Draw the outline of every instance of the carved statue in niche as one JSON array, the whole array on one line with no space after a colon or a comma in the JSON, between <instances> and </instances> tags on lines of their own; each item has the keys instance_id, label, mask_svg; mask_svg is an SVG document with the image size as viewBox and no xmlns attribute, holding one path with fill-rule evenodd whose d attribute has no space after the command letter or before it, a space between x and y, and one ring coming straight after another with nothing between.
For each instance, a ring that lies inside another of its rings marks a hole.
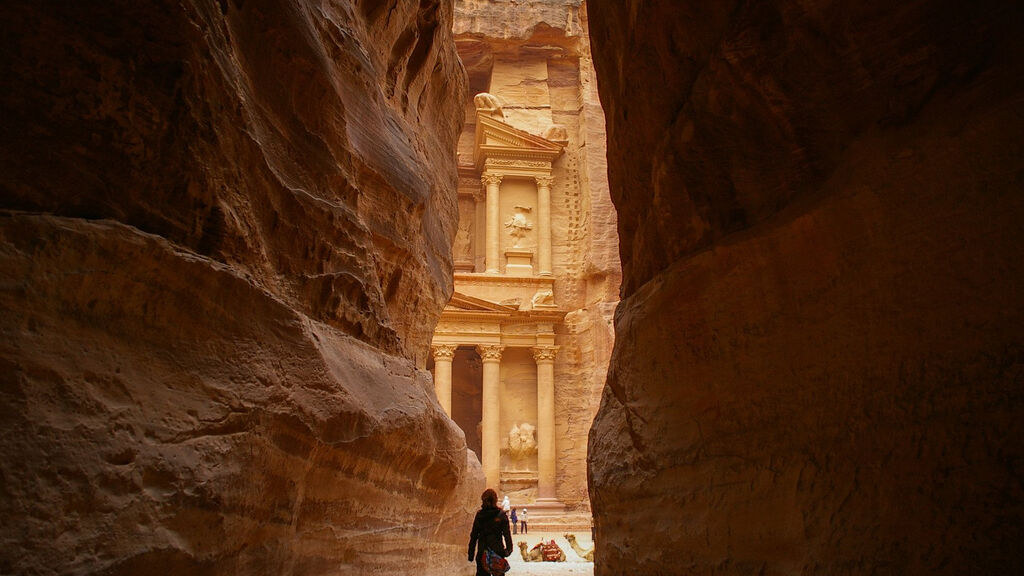
<instances>
[{"instance_id":1,"label":"carved statue in niche","mask_svg":"<svg viewBox=\"0 0 1024 576\"><path fill-rule=\"evenodd\" d=\"M470 224L467 222L460 224L456 234L453 250L456 260L471 260L472 258L470 235Z\"/></svg>"},{"instance_id":2,"label":"carved statue in niche","mask_svg":"<svg viewBox=\"0 0 1024 576\"><path fill-rule=\"evenodd\" d=\"M474 98L474 105L477 110L493 118L504 120L504 116L501 102L498 97L486 92L478 93Z\"/></svg>"},{"instance_id":3,"label":"carved statue in niche","mask_svg":"<svg viewBox=\"0 0 1024 576\"><path fill-rule=\"evenodd\" d=\"M517 205L513 216L505 223L505 227L509 229L511 235L514 239L514 248L518 248L523 237L532 229L532 224L526 219L526 213L532 210L530 207L520 206Z\"/></svg>"},{"instance_id":4,"label":"carved statue in niche","mask_svg":"<svg viewBox=\"0 0 1024 576\"><path fill-rule=\"evenodd\" d=\"M509 433L506 443L509 456L515 461L523 460L537 452L537 445L535 435L535 427L528 423L514 425Z\"/></svg>"}]
</instances>

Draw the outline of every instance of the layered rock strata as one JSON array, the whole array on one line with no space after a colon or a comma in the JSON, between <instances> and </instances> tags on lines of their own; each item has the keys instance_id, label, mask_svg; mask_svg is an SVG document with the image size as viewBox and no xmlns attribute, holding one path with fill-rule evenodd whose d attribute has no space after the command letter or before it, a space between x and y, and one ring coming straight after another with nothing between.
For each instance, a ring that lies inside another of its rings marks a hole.
<instances>
[{"instance_id":1,"label":"layered rock strata","mask_svg":"<svg viewBox=\"0 0 1024 576\"><path fill-rule=\"evenodd\" d=\"M148 2L103 3L17 2L7 5L0 29L0 115L5 119L0 144L0 260L1 404L0 573L204 574L455 573L465 569L464 541L483 476L463 437L435 401L424 360L432 329L452 289L450 248L456 222L454 158L465 80L451 40L451 2L330 2L291 0Z\"/></svg>"},{"instance_id":2,"label":"layered rock strata","mask_svg":"<svg viewBox=\"0 0 1024 576\"><path fill-rule=\"evenodd\" d=\"M589 470L596 527L596 574L711 574L987 574L1019 570L1024 495L1019 464L1024 456L1022 332L1024 169L1021 9L1007 1L965 5L919 0L894 9L890 3L772 2L734 3L626 1L590 5L591 37L608 129L610 184L619 219L624 287L608 384L590 437Z\"/></svg>"}]
</instances>

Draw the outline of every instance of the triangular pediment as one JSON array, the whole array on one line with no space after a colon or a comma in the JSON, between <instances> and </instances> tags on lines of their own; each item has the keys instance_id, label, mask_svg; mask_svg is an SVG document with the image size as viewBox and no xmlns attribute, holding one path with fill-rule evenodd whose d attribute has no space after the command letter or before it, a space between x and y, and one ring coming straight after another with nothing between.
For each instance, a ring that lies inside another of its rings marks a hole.
<instances>
[{"instance_id":1,"label":"triangular pediment","mask_svg":"<svg viewBox=\"0 0 1024 576\"><path fill-rule=\"evenodd\" d=\"M482 169L486 159L498 157L508 159L544 160L551 162L563 152L562 145L517 128L496 118L478 112L476 128L474 158L477 169Z\"/></svg>"},{"instance_id":2,"label":"triangular pediment","mask_svg":"<svg viewBox=\"0 0 1024 576\"><path fill-rule=\"evenodd\" d=\"M515 308L483 299L478 298L455 292L446 306L446 309L485 312L495 312L508 313L513 312L517 309Z\"/></svg>"}]
</instances>

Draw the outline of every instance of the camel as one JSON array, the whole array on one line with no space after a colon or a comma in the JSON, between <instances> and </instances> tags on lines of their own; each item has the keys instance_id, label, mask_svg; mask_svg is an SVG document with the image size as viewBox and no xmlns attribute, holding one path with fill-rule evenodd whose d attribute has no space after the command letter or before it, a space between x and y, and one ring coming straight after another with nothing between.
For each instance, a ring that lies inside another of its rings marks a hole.
<instances>
[{"instance_id":1,"label":"camel","mask_svg":"<svg viewBox=\"0 0 1024 576\"><path fill-rule=\"evenodd\" d=\"M583 549L582 547L578 545L575 535L567 533L564 536L574 551L582 558L586 561L590 562L594 562L594 554L595 548L593 547L588 550Z\"/></svg>"},{"instance_id":2,"label":"camel","mask_svg":"<svg viewBox=\"0 0 1024 576\"><path fill-rule=\"evenodd\" d=\"M527 550L527 543L521 540L518 544L523 560L527 562L538 562L543 561L543 556L540 547L536 547L528 553Z\"/></svg>"},{"instance_id":3,"label":"camel","mask_svg":"<svg viewBox=\"0 0 1024 576\"><path fill-rule=\"evenodd\" d=\"M566 556L564 551L552 541L546 544L542 541L527 552L527 545L525 541L520 541L518 544L523 559L527 562L540 562L544 561L555 562L562 562L566 561ZM546 548L549 553L549 558L544 558L544 552ZM557 551L558 556L555 560L553 551Z\"/></svg>"}]
</instances>

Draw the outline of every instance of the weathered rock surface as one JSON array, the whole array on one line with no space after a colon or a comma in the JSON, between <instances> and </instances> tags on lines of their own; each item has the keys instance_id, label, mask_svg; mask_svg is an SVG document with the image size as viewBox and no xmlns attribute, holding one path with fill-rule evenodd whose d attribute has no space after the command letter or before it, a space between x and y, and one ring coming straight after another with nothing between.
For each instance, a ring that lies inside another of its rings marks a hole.
<instances>
[{"instance_id":1,"label":"weathered rock surface","mask_svg":"<svg viewBox=\"0 0 1024 576\"><path fill-rule=\"evenodd\" d=\"M0 141L0 278L0 359L0 453L5 463L0 481L0 573L204 574L455 573L466 570L464 542L483 477L460 432L437 405L423 363L433 326L451 290L451 241L455 228L455 149L465 82L451 39L451 2L325 2L294 0L152 2L91 3L21 2L7 4L0 30L0 113L5 125Z\"/></svg>"},{"instance_id":2,"label":"weathered rock surface","mask_svg":"<svg viewBox=\"0 0 1024 576\"><path fill-rule=\"evenodd\" d=\"M608 126L610 185L619 215L625 298L616 316L616 341L607 388L590 437L589 471L597 531L596 574L703 574L988 574L1021 571L1024 434L1022 336L1024 169L1021 9L1008 1L961 4L925 1L890 3L773 2L735 3L626 1L591 4L591 37Z\"/></svg>"}]
</instances>

